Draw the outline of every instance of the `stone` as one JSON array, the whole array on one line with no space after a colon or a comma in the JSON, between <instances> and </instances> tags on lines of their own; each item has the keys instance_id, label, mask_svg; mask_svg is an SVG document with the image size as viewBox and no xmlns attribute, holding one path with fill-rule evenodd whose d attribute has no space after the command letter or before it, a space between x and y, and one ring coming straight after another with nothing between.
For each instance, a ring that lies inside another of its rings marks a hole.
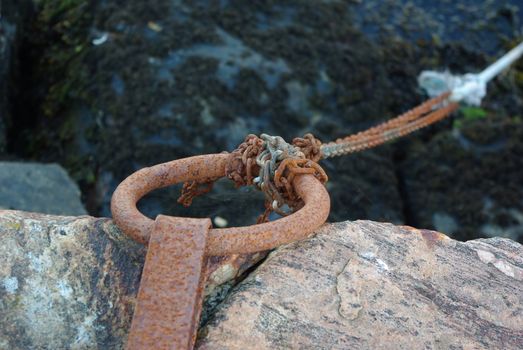
<instances>
[{"instance_id":1,"label":"stone","mask_svg":"<svg viewBox=\"0 0 523 350\"><path fill-rule=\"evenodd\" d=\"M146 250L143 245L135 243L120 231L109 218L55 216L25 212L0 210L0 349L123 349L132 317ZM202 317L204 321L245 271L265 255L259 253L251 255L235 255L227 257L213 257L208 262L205 292L206 297Z\"/></svg>"},{"instance_id":2,"label":"stone","mask_svg":"<svg viewBox=\"0 0 523 350\"><path fill-rule=\"evenodd\" d=\"M60 165L56 164L24 163L18 162L0 162L0 209L12 209L60 215L85 215L87 213L82 204L80 191L77 185Z\"/></svg>"},{"instance_id":3,"label":"stone","mask_svg":"<svg viewBox=\"0 0 523 350\"><path fill-rule=\"evenodd\" d=\"M267 3L263 7L251 1L190 2L154 0L104 1L71 1L64 7L61 1L41 1L35 25L37 35L28 36L28 46L40 47L37 63L27 78L39 98L46 91L41 105L35 104L33 116L40 121L20 144L39 159L51 159L65 166L90 192L95 186L100 215L108 217L110 197L117 184L133 172L145 166L193 155L233 150L248 133L277 134L289 140L310 131L324 142L363 130L416 106L426 98L417 87L416 77L424 69L448 69L458 73L481 69L510 42L518 40L523 14L521 0L469 2L448 1L444 6L435 6L432 2L385 0L304 2L300 0ZM407 142L425 145L438 133L449 128L448 123L408 136L408 141L399 142L353 156L325 161L321 164L328 173L332 204L331 220L366 219L416 225L418 203L428 203L422 193L404 183L412 177L402 172L402 160L409 156ZM263 209L263 200L219 184L205 200L196 199L189 210L176 205L177 188L164 189L144 198L140 205L147 214L168 213L181 216L224 217L232 226L253 223ZM514 117L520 115L523 94L510 73L491 85L485 105L498 113ZM447 155L423 163L427 170L420 180L437 187L438 177L429 171ZM471 222L457 219L460 238L480 231ZM501 172L489 178L493 188L505 189L504 177ZM425 217L430 219L436 213L446 213L447 205L434 205ZM459 171L469 177L482 177L472 167ZM439 187L437 192L449 197L454 187ZM459 193L474 192L475 185L459 186ZM503 225L485 227L489 233ZM511 207L521 213L523 204ZM40 79L33 82L33 70ZM471 208L475 201L463 201ZM427 219L422 227L434 224ZM455 211L446 214L456 218Z\"/></svg>"},{"instance_id":4,"label":"stone","mask_svg":"<svg viewBox=\"0 0 523 350\"><path fill-rule=\"evenodd\" d=\"M522 185L523 151L523 122L521 118L505 114L499 111L485 111L486 116L478 119L467 119L465 115L459 116L450 129L442 131L424 144L415 144L406 152L407 156L401 164L400 171L404 180L405 198L410 205L409 211L410 225L417 227L434 228L459 240L465 240L473 236L488 237L502 236L523 243L523 189Z\"/></svg>"},{"instance_id":5,"label":"stone","mask_svg":"<svg viewBox=\"0 0 523 350\"><path fill-rule=\"evenodd\" d=\"M247 278L232 290L218 311L201 331L197 349L247 349L256 344L256 349L348 349L352 348L475 349L520 349L523 343L523 245L504 238L479 239L465 242L456 241L438 232L369 221L357 221L323 225L311 238L278 248Z\"/></svg>"},{"instance_id":6,"label":"stone","mask_svg":"<svg viewBox=\"0 0 523 350\"><path fill-rule=\"evenodd\" d=\"M17 65L17 52L21 43L21 34L23 23L29 12L31 1L27 0L15 1L17 0L4 0L0 6L0 155L5 153L7 144L7 130L10 125L13 105L12 100L15 94L13 81L18 75L13 71Z\"/></svg>"},{"instance_id":7,"label":"stone","mask_svg":"<svg viewBox=\"0 0 523 350\"><path fill-rule=\"evenodd\" d=\"M0 211L0 310L0 349L24 349L45 348L50 349L121 348L130 324L142 266L144 259L144 247L124 237L109 220L86 217L62 217L12 211Z\"/></svg>"},{"instance_id":8,"label":"stone","mask_svg":"<svg viewBox=\"0 0 523 350\"><path fill-rule=\"evenodd\" d=\"M316 4L292 1L283 6L275 3L261 8L251 3L211 3L203 7L198 2L128 1L122 4L114 0L101 1L89 11L82 10L82 1L76 1L63 11L57 2L45 2L39 13L41 30L49 34L50 44L43 48L42 56L58 64L35 67L46 79L38 83L41 89L52 92L45 96L44 107L36 109L40 123L35 131L45 143L40 151L68 168L82 168L74 176L88 182L88 177L95 178L99 192L100 215L108 216L110 196L120 181L140 168L182 157L233 150L250 133L278 134L289 140L310 131L323 140L354 132L383 120L388 104L397 102L405 92L394 92L386 81L385 54L352 26L350 5L337 2ZM345 176L333 176L331 182L335 203L345 204L343 211L336 205L334 220L360 217L398 222L403 220L400 200L390 150L356 158L357 165L349 164L338 168L340 161L328 161L327 170L336 169ZM176 204L177 188L164 189L144 198L140 204L146 214L168 213L181 216L223 217L232 226L254 223L263 210L263 197L237 191L220 183L205 200L196 199L189 210ZM49 131L48 118L54 118L58 123ZM370 92L362 99L361 85ZM332 25L337 20L336 30L324 30ZM77 23L73 32L66 23ZM99 176L90 176L94 169L99 170ZM63 44L53 38L68 38Z\"/></svg>"}]
</instances>

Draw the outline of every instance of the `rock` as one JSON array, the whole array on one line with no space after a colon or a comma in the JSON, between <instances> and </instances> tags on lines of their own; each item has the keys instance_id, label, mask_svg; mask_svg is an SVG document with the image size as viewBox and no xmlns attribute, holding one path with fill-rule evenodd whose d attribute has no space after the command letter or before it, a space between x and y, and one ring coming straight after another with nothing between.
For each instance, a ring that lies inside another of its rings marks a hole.
<instances>
[{"instance_id":1,"label":"rock","mask_svg":"<svg viewBox=\"0 0 523 350\"><path fill-rule=\"evenodd\" d=\"M523 180L522 176L523 160L523 120L519 117L492 111L485 112L487 116L474 120L467 120L465 116L461 116L450 130L445 130L424 144L412 144L400 168L404 184L410 224L416 227L433 228L462 240L473 236L490 237L500 236L523 242Z\"/></svg>"},{"instance_id":2,"label":"rock","mask_svg":"<svg viewBox=\"0 0 523 350\"><path fill-rule=\"evenodd\" d=\"M49 154L71 171L75 179L94 174L99 190L101 215L109 215L109 196L119 182L141 167L197 154L231 151L250 133L279 134L288 140L311 131L324 140L354 132L382 120L389 104L404 100L405 91L396 92L386 80L387 70L396 68L385 64L383 52L352 27L349 5L336 2L314 4L292 1L285 5L273 4L262 7L248 3L210 3L204 6L196 2L128 1L124 3L110 0L97 2L91 11L78 10L85 5L78 1L65 11L57 11L52 2L45 2L40 14L42 32L49 32L49 38L65 37L75 45L55 41L41 53L52 62L71 57L61 65L38 67L48 79L43 81L42 89L51 91L46 96L44 106L34 113L41 113L37 133L44 135L42 153ZM336 203L344 203L344 210L335 209L334 219L338 220L342 214L398 222L403 220L401 204L390 149L354 159L358 164L341 164L336 160L324 164L328 171L343 171L344 176L332 176L333 197ZM142 201L142 210L148 214L167 213L183 216L224 217L231 226L252 223L263 210L263 200L247 191L239 194L229 185L217 185L207 200L196 199L192 208L186 209L176 205L177 189L166 189L152 194ZM51 131L47 125L50 117L60 121ZM66 23L84 23L71 31ZM337 30L326 30L335 21Z\"/></svg>"},{"instance_id":3,"label":"rock","mask_svg":"<svg viewBox=\"0 0 523 350\"><path fill-rule=\"evenodd\" d=\"M41 214L0 210L0 316L0 349L123 349L133 312L146 249L128 238L107 218L53 216ZM213 257L208 264L208 282L205 290L206 298L202 318L206 319L215 306L222 301L224 295L250 266L261 258L262 254Z\"/></svg>"},{"instance_id":4,"label":"rock","mask_svg":"<svg viewBox=\"0 0 523 350\"><path fill-rule=\"evenodd\" d=\"M109 220L86 217L61 217L10 211L0 211L1 239L0 260L0 349L19 349L44 348L49 349L122 348L131 319L144 257L144 247L124 237Z\"/></svg>"},{"instance_id":5,"label":"rock","mask_svg":"<svg viewBox=\"0 0 523 350\"><path fill-rule=\"evenodd\" d=\"M518 28L523 18L521 11L521 2L515 1L496 2L486 1L480 2L448 1L444 0L438 3L419 1L371 0L369 1L354 1L358 3L353 8L354 24L363 31L374 37L386 37L399 36L409 41L418 41L419 45L423 46L432 41L440 45L458 41L466 49L472 51L494 53L503 43L502 33L508 36L512 28Z\"/></svg>"},{"instance_id":6,"label":"rock","mask_svg":"<svg viewBox=\"0 0 523 350\"><path fill-rule=\"evenodd\" d=\"M17 75L12 69L16 67L17 51L20 45L21 29L23 25L23 21L28 13L29 7L31 1L25 0L18 1L14 0L3 0L0 9L0 155L5 152L7 141L7 129L10 125L13 105L11 100L14 96L14 84L13 82Z\"/></svg>"},{"instance_id":7,"label":"rock","mask_svg":"<svg viewBox=\"0 0 523 350\"><path fill-rule=\"evenodd\" d=\"M310 131L325 142L360 131L409 109L426 99L417 88L416 77L424 69L451 69L456 72L479 70L496 55L502 52L507 41L516 40L521 16L521 0L479 2L465 6L460 2L448 2L443 7L421 1L322 1L317 3L292 0L282 4L275 2L261 6L252 2L217 2L147 1L95 1L75 0L63 5L61 1L41 1L34 32L27 45L38 47L37 83L30 80L35 94L47 92L40 104L34 103L34 114L40 122L19 144L38 159L51 159L61 164L90 192L96 183L99 214L108 216L110 195L119 182L141 167L197 154L230 151L249 133L279 134L288 140ZM408 156L404 142L350 157L322 162L330 178L329 187L333 204L331 220L364 219L411 224L409 213L418 209L408 199L419 194L403 184L401 161ZM143 211L149 214L166 213L183 216L224 217L230 225L252 224L263 209L262 200L245 191L240 194L229 186L218 185L207 200L196 199L192 208L186 209L175 204L176 188L154 192L141 202ZM505 77L503 89L488 90L493 110L514 117L521 111L522 92ZM408 136L413 141L425 143L449 124ZM494 176L491 181L495 187L504 188L503 176ZM466 236L477 229L460 219L458 227L466 227ZM432 216L448 208L430 208ZM443 187L438 193L448 194L452 189ZM474 191L470 187L460 187L459 191ZM430 173L422 181L434 181ZM475 170L467 169L469 177Z\"/></svg>"},{"instance_id":8,"label":"rock","mask_svg":"<svg viewBox=\"0 0 523 350\"><path fill-rule=\"evenodd\" d=\"M22 163L14 162L0 162L0 208L5 209L12 209L60 215L85 215L87 213L83 206L80 198L81 194L77 184L70 178L65 170L57 164Z\"/></svg>"},{"instance_id":9,"label":"rock","mask_svg":"<svg viewBox=\"0 0 523 350\"><path fill-rule=\"evenodd\" d=\"M277 349L420 348L520 349L523 342L523 246L505 238L480 239L464 243L453 240L438 232L366 221L357 221L324 225L312 238L281 247L272 253L261 266L232 291L210 322L201 331L197 349L246 349L256 344L256 349Z\"/></svg>"},{"instance_id":10,"label":"rock","mask_svg":"<svg viewBox=\"0 0 523 350\"><path fill-rule=\"evenodd\" d=\"M506 239L483 239L461 243L436 232L365 221L326 224L310 239L281 247L269 255L268 259L230 293L222 304L223 295L241 279L241 274L260 257L233 256L213 259L210 263L210 274L206 288L207 299L203 318L210 321L200 332L198 348L250 348L255 341L257 348L300 348L401 347L516 348L523 340L523 246ZM18 349L39 348L78 348L121 349L125 342L131 319L146 249L124 236L108 218L64 217L13 211L0 211L0 348ZM213 314L211 309L217 305L219 310Z\"/></svg>"}]
</instances>

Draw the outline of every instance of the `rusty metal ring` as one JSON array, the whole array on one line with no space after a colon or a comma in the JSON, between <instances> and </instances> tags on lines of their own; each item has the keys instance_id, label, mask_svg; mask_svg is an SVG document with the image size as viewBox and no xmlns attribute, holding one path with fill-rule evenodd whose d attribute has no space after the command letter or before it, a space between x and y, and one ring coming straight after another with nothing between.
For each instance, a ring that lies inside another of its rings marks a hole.
<instances>
[{"instance_id":1,"label":"rusty metal ring","mask_svg":"<svg viewBox=\"0 0 523 350\"><path fill-rule=\"evenodd\" d=\"M304 238L327 220L330 208L330 198L324 186L312 175L302 175L296 177L293 181L294 188L304 201L304 207L293 214L275 221L256 225L218 229L211 229L209 233L206 255L211 256L241 253L249 253L271 249L283 244ZM135 240L144 244L148 242L154 221L144 215L137 209L136 202L152 190L187 181L204 180L225 176L225 168L230 154L223 153L190 157L160 164L139 170L128 177L118 186L113 195L111 203L111 209L115 223L128 235Z\"/></svg>"}]
</instances>

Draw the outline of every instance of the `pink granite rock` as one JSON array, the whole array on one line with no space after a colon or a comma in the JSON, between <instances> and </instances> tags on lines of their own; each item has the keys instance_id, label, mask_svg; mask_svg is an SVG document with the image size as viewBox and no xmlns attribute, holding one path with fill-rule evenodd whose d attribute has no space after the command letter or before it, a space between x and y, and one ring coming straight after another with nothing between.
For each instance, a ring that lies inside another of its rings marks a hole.
<instances>
[{"instance_id":1,"label":"pink granite rock","mask_svg":"<svg viewBox=\"0 0 523 350\"><path fill-rule=\"evenodd\" d=\"M245 280L233 290L201 332L198 345L201 349L374 348L521 348L523 341L523 247L511 240L498 238L461 243L435 232L364 221L325 225L310 239L279 248ZM134 305L145 249L122 234L108 218L64 217L13 211L0 211L0 349L50 348L121 349L125 343ZM213 259L206 291L212 307L242 273L258 259L258 255L249 257L239 256Z\"/></svg>"},{"instance_id":2,"label":"pink granite rock","mask_svg":"<svg viewBox=\"0 0 523 350\"><path fill-rule=\"evenodd\" d=\"M520 244L504 238L481 239L462 243L436 232L365 221L357 221L325 225L312 238L282 247L270 254L266 261L231 293L212 320L200 332L198 349L348 349L352 348L455 349L523 349L523 248Z\"/></svg>"}]
</instances>

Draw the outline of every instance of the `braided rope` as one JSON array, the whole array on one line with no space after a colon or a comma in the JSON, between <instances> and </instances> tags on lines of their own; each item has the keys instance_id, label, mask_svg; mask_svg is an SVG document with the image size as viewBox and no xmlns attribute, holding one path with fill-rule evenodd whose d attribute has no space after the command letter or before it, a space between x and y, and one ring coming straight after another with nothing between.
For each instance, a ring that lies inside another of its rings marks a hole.
<instances>
[{"instance_id":1,"label":"braided rope","mask_svg":"<svg viewBox=\"0 0 523 350\"><path fill-rule=\"evenodd\" d=\"M458 108L458 104L446 102L451 93L447 92L429 100L417 107L395 118L364 131L323 145L320 147L323 159L349 154L371 148L392 140L406 135L422 128L430 125L448 116Z\"/></svg>"}]
</instances>

